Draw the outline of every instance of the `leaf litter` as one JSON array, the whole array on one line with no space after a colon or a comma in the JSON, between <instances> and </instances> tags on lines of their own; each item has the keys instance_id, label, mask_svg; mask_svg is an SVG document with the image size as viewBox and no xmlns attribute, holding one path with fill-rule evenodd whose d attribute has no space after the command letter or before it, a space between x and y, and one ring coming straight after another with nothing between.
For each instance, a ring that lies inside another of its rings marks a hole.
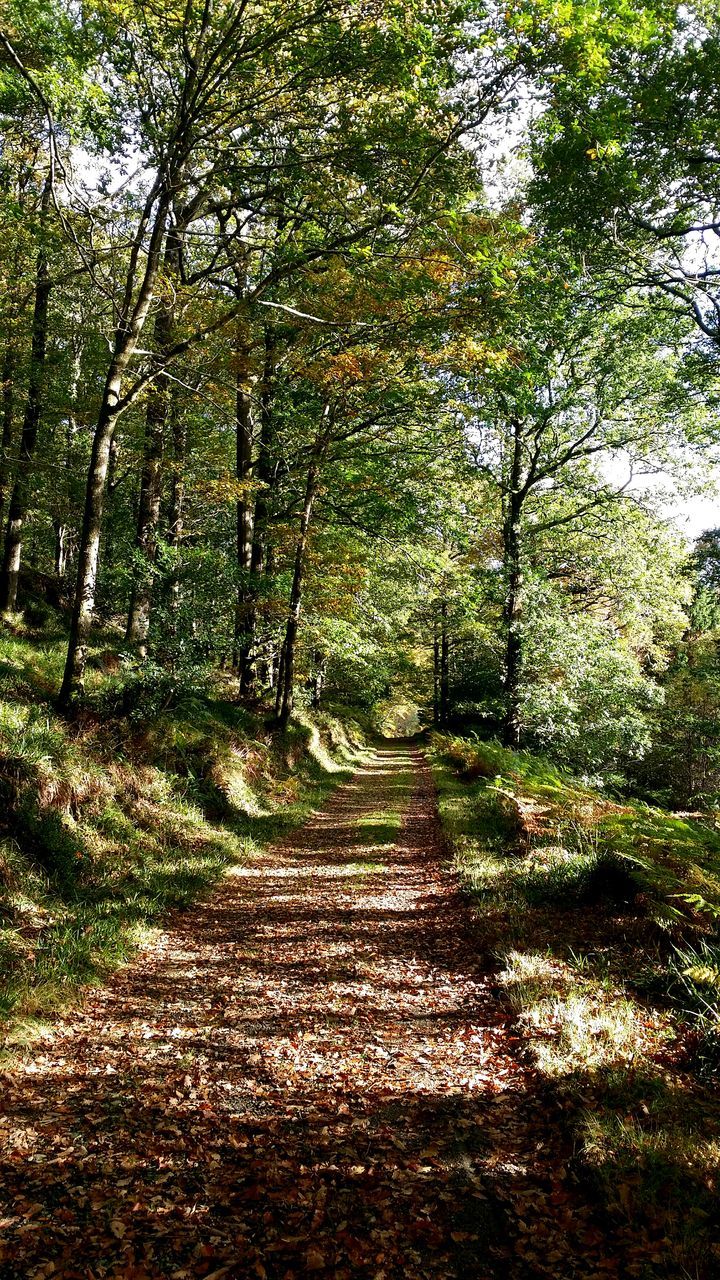
<instances>
[{"instance_id":1,"label":"leaf litter","mask_svg":"<svg viewBox=\"0 0 720 1280\"><path fill-rule=\"evenodd\" d=\"M450 1277L585 1280L646 1274L652 1243L611 1226L569 1173L572 1153L561 1109L528 1060L500 993L481 931L445 859L430 772L419 751L388 746L335 793L325 810L225 882L212 897L181 915L103 989L90 993L79 1011L57 1017L51 1039L2 1072L0 1116L0 1279L79 1280L291 1279L304 1276L390 1280ZM378 871L358 873L361 817L383 805L407 806L398 841Z\"/></svg>"}]
</instances>

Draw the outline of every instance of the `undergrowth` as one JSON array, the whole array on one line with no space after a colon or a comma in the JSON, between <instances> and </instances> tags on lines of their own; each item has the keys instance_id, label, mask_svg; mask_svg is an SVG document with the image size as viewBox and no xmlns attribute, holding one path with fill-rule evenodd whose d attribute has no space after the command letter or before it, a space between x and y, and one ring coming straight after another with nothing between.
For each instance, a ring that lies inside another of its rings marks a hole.
<instances>
[{"instance_id":1,"label":"undergrowth","mask_svg":"<svg viewBox=\"0 0 720 1280\"><path fill-rule=\"evenodd\" d=\"M714 815L681 815L609 796L570 777L547 760L480 741L435 734L431 753L439 794L440 811L462 880L475 900L488 944L498 958L498 978L536 1068L556 1092L573 1127L577 1176L591 1180L609 1211L658 1239L659 1275L716 1276L720 1263L712 1243L720 1156L720 1107L709 1085L720 1069L720 834Z\"/></svg>"},{"instance_id":2,"label":"undergrowth","mask_svg":"<svg viewBox=\"0 0 720 1280\"><path fill-rule=\"evenodd\" d=\"M93 664L87 709L71 724L55 715L52 701L62 666L62 637L33 639L9 632L0 636L0 1016L11 1022L10 1042L24 1036L43 1015L67 1002L80 984L97 981L128 957L150 929L172 909L186 907L233 866L253 856L261 846L302 821L336 783L349 775L363 752L364 727L346 713L299 717L283 735L269 730L262 718L228 701L211 684L159 694L154 680L148 692L134 676L124 694L117 673L105 675L102 660ZM153 714L146 714L145 695L153 699Z\"/></svg>"}]
</instances>

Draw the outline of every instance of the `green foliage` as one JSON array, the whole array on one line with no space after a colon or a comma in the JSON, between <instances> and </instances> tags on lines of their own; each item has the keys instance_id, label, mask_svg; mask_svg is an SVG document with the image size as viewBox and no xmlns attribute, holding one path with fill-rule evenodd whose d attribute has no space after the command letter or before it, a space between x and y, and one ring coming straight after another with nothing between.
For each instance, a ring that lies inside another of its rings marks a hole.
<instances>
[{"instance_id":1,"label":"green foliage","mask_svg":"<svg viewBox=\"0 0 720 1280\"><path fill-rule=\"evenodd\" d=\"M680 330L693 321L714 346L718 339L718 299L711 252L696 232L709 229L717 218L717 191L713 179L718 93L716 72L719 37L717 14L702 5L668 6L652 38L627 41L611 49L602 75L594 81L575 74L573 66L557 71L550 87L550 109L538 119L535 130L534 178L530 193L544 221L570 230L584 250L597 259L611 259L625 287L649 287L664 299L663 309L676 316ZM691 267L686 255L695 254Z\"/></svg>"},{"instance_id":2,"label":"green foliage","mask_svg":"<svg viewBox=\"0 0 720 1280\"><path fill-rule=\"evenodd\" d=\"M646 1229L663 1231L663 1259L680 1274L705 1256L712 1237L714 1181L718 1157L716 1099L701 1077L717 1079L720 952L708 925L720 909L720 838L712 825L635 804L618 804L541 757L509 751L494 744L437 734L433 740L433 763L443 824L451 841L456 866L477 907L479 931L498 959L496 978L537 1071L562 1100L563 1115L572 1132L575 1173L590 1182L598 1203L633 1236ZM499 788L515 801L524 829L524 845L518 845L517 830L489 829L485 817Z\"/></svg>"},{"instance_id":3,"label":"green foliage","mask_svg":"<svg viewBox=\"0 0 720 1280\"><path fill-rule=\"evenodd\" d=\"M445 773L440 774L441 811L457 845L464 873L476 890L508 904L514 914L519 902L568 910L604 900L653 923L654 937L642 940L644 950L661 945L664 988L674 985L677 966L673 957L680 938L695 937L694 946L703 948L702 936L720 911L720 836L713 822L672 814L637 802L620 804L536 755L512 752L493 743L436 735L434 745L438 760L450 763L465 781L453 785ZM512 824L506 820L506 813L515 815ZM644 954L639 969L648 962Z\"/></svg>"},{"instance_id":4,"label":"green foliage","mask_svg":"<svg viewBox=\"0 0 720 1280\"><path fill-rule=\"evenodd\" d=\"M720 1069L720 937L698 939L693 945L677 948L671 967L671 992L696 1033L696 1040L693 1049L695 1061L703 1073L713 1077Z\"/></svg>"},{"instance_id":5,"label":"green foliage","mask_svg":"<svg viewBox=\"0 0 720 1280\"><path fill-rule=\"evenodd\" d=\"M652 725L652 747L637 774L638 780L648 791L665 796L675 805L714 808L720 794L720 665L718 659L719 632L714 629L703 632L689 632L680 644L664 681L664 702Z\"/></svg>"},{"instance_id":6,"label":"green foliage","mask_svg":"<svg viewBox=\"0 0 720 1280\"><path fill-rule=\"evenodd\" d=\"M616 850L600 847L596 840L580 829L568 839L567 829L558 834L563 841L563 848L551 848L546 852L539 848L535 851L535 856L514 880L514 888L531 905L554 904L562 908L593 904L606 900L620 904L630 902L638 895L640 888L634 873L634 860L620 855ZM578 842L573 849L573 838Z\"/></svg>"},{"instance_id":7,"label":"green foliage","mask_svg":"<svg viewBox=\"0 0 720 1280\"><path fill-rule=\"evenodd\" d=\"M631 647L617 630L591 615L567 611L559 594L540 587L531 597L525 631L525 660L522 697L522 715L528 742L575 769L598 775L617 775L648 749L651 733L651 715L662 701L662 692L647 671L645 653Z\"/></svg>"},{"instance_id":8,"label":"green foliage","mask_svg":"<svg viewBox=\"0 0 720 1280\"><path fill-rule=\"evenodd\" d=\"M127 714L133 725L204 700L231 666L249 706L271 712L290 618L297 619L292 685L298 708L329 698L368 711L402 701L413 717L509 734L588 776L632 781L651 797L709 806L716 796L712 644L681 641L690 608L695 631L712 631L716 600L711 533L691 560L660 511L659 471L692 489L696 460L716 437L718 389L711 351L693 341L693 320L711 321L714 275L680 276L661 307L655 295L688 235L685 218L713 208L712 158L698 159L711 130L716 21L659 4L526 2L506 14L471 3L364 15L333 4L322 15L275 0L268 8L172 6L164 14L135 3L97 0L79 10L61 1L50 6L8 4L6 27L21 62L2 54L3 173L0 225L4 229L2 378L10 403L0 468L1 502L17 476L29 476L21 591L26 627L72 599L93 433L111 352L130 330L158 194L143 205L158 165L178 161L171 207L157 225L158 269L136 350L129 350L105 493L95 607L122 667L110 684L98 669L104 650L91 642L85 706L92 714ZM17 439L32 378L32 281L44 253L52 279L42 408L34 457L18 468ZM529 218L499 177L476 102L495 103L500 131L514 112L531 167ZM213 65L212 92L190 95L200 114L178 132L179 86ZM147 585L148 636L120 639L132 593ZM50 159L47 107L55 119L56 197L42 215L42 190ZM157 465L154 528L143 533L138 522ZM79 143L87 160L83 178L61 166ZM233 35L241 29L258 54L246 59ZM668 109L682 94L693 105L682 118ZM307 530L299 532L315 468ZM643 275L656 254L659 280ZM61 544L70 561L54 572Z\"/></svg>"},{"instance_id":9,"label":"green foliage","mask_svg":"<svg viewBox=\"0 0 720 1280\"><path fill-rule=\"evenodd\" d=\"M103 708L102 722L73 729L47 709L33 708L33 693L17 681L13 699L0 702L0 793L4 802L0 840L0 955L3 961L0 1009L16 1017L51 1009L70 997L78 984L97 979L130 954L145 930L174 907L187 907L233 865L246 861L266 842L305 818L359 757L365 736L357 721L324 714L273 738L259 718L201 689L178 691L172 706L159 687L130 676L130 713L122 712L122 686L110 676L96 693L96 703ZM16 672L32 671L37 682L48 680L48 658L37 642L17 639L11 646Z\"/></svg>"},{"instance_id":10,"label":"green foliage","mask_svg":"<svg viewBox=\"0 0 720 1280\"><path fill-rule=\"evenodd\" d=\"M171 668L152 661L143 663L139 668L133 664L132 657L128 655L126 672L119 677L107 681L99 693L90 703L101 716L125 715L131 724L142 725L153 721L156 717L169 710L185 709L189 716L192 709L186 705L207 697L211 684L211 674L200 665L194 657L183 655L184 661L175 661Z\"/></svg>"}]
</instances>

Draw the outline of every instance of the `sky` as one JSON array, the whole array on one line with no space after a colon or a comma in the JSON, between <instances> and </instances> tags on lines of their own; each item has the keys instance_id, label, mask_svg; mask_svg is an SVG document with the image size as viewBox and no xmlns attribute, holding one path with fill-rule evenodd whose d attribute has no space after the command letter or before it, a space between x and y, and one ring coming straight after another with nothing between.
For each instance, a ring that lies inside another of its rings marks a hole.
<instances>
[{"instance_id":1,"label":"sky","mask_svg":"<svg viewBox=\"0 0 720 1280\"><path fill-rule=\"evenodd\" d=\"M652 509L675 524L681 533L690 541L694 541L706 530L720 528L720 457L698 459L690 454L684 458L676 458L677 483L673 483L672 474L660 472L636 476L629 489L639 497L646 496ZM624 485L627 479L626 461L608 457L600 463L606 479L618 487ZM694 484L701 492L691 492Z\"/></svg>"},{"instance_id":2,"label":"sky","mask_svg":"<svg viewBox=\"0 0 720 1280\"><path fill-rule=\"evenodd\" d=\"M690 538L694 540L703 532L709 529L720 528L720 493L713 496L704 495L687 498L676 497L668 504L667 513L678 525L681 530Z\"/></svg>"}]
</instances>

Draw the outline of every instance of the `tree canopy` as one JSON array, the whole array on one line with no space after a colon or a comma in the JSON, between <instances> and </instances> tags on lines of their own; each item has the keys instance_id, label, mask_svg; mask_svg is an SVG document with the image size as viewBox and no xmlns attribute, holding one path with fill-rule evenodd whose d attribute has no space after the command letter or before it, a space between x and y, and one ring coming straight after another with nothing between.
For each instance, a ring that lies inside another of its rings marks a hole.
<instances>
[{"instance_id":1,"label":"tree canopy","mask_svg":"<svg viewBox=\"0 0 720 1280\"><path fill-rule=\"evenodd\" d=\"M503 14L483 3L286 5L117 3L22 5L6 0L0 30L0 222L3 238L0 598L8 620L39 593L67 614L70 645L58 701L68 715L83 706L88 656L111 644L129 678L178 684L223 669L238 693L286 724L299 700L355 700L369 707L407 698L427 721L468 720L514 744L535 742L596 772L624 773L647 754L688 628L712 614L713 577L707 539L693 558L667 515L667 486L700 491L717 447L716 20L703 6L524 3ZM519 166L501 169L497 137L514 137Z\"/></svg>"}]
</instances>

